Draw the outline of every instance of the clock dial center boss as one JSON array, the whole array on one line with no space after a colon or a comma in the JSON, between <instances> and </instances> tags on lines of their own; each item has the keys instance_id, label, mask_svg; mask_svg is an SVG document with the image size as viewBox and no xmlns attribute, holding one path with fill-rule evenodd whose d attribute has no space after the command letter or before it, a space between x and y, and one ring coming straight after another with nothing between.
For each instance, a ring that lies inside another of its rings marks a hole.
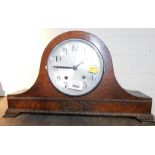
<instances>
[{"instance_id":1,"label":"clock dial center boss","mask_svg":"<svg viewBox=\"0 0 155 155\"><path fill-rule=\"evenodd\" d=\"M104 61L102 56L100 52L97 48L96 46L85 40L81 39L69 39L60 43L53 49L52 50L48 58L47 65L47 70L49 78L53 85L62 93L73 96L78 96L86 94L92 91L98 85L102 78L104 73Z\"/></svg>"}]
</instances>

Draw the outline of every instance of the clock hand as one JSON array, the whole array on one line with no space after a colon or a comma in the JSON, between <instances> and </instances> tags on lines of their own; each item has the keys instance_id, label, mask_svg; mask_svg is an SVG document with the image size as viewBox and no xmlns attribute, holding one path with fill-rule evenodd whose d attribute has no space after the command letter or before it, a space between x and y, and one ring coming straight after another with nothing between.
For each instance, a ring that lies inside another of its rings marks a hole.
<instances>
[{"instance_id":1,"label":"clock hand","mask_svg":"<svg viewBox=\"0 0 155 155\"><path fill-rule=\"evenodd\" d=\"M52 67L65 69L73 69L73 67L63 66L52 66Z\"/></svg>"},{"instance_id":2,"label":"clock hand","mask_svg":"<svg viewBox=\"0 0 155 155\"><path fill-rule=\"evenodd\" d=\"M52 67L64 69L70 69L77 70L77 67L85 62L82 62L84 61L81 62L77 65L72 67L66 66L52 66Z\"/></svg>"},{"instance_id":3,"label":"clock hand","mask_svg":"<svg viewBox=\"0 0 155 155\"><path fill-rule=\"evenodd\" d=\"M83 61L81 62L77 65L75 66L76 68L85 62Z\"/></svg>"}]
</instances>

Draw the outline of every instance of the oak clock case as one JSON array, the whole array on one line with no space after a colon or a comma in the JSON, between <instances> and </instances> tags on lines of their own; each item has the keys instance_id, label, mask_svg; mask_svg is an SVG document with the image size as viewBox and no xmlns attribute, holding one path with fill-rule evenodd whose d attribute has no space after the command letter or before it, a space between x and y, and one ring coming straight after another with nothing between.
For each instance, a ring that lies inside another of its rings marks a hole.
<instances>
[{"instance_id":1,"label":"oak clock case","mask_svg":"<svg viewBox=\"0 0 155 155\"><path fill-rule=\"evenodd\" d=\"M79 31L70 31L59 35L50 42L45 49L42 56L41 61L39 74L37 80L31 88L25 92L20 94L10 95L7 96L8 102L8 108L5 113L4 117L15 117L23 113L40 113L55 114L80 115L107 116L130 117L136 118L142 122L154 122L154 118L151 113L152 103L152 99L140 92L123 89L118 83L114 74L112 61L110 53L104 42L97 37L87 32Z\"/></svg>"}]
</instances>

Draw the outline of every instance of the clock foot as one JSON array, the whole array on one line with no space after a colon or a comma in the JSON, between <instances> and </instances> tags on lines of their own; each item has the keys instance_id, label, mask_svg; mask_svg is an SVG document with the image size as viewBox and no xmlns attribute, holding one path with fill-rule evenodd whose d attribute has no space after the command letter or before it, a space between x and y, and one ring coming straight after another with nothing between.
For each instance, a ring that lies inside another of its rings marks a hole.
<instances>
[{"instance_id":1,"label":"clock foot","mask_svg":"<svg viewBox=\"0 0 155 155\"><path fill-rule=\"evenodd\" d=\"M3 117L16 117L22 113L16 110L11 109L7 109L7 110L4 115Z\"/></svg>"},{"instance_id":2,"label":"clock foot","mask_svg":"<svg viewBox=\"0 0 155 155\"><path fill-rule=\"evenodd\" d=\"M142 116L138 116L137 119L137 120L141 121L142 124L154 124L155 126L155 117L151 114L149 115L145 116L147 115Z\"/></svg>"}]
</instances>

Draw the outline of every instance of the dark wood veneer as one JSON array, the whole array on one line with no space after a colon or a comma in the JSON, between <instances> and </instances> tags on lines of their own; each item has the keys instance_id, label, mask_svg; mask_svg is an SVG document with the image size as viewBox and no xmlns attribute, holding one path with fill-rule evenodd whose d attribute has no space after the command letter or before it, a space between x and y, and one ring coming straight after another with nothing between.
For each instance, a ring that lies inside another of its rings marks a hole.
<instances>
[{"instance_id":1,"label":"dark wood veneer","mask_svg":"<svg viewBox=\"0 0 155 155\"><path fill-rule=\"evenodd\" d=\"M32 87L27 91L23 93L14 95L7 95L8 101L8 108L5 114L5 117L14 117L22 113L38 113L61 114L90 115L113 116L120 116L135 117L140 120L145 121L153 121L153 116L151 115L152 99L143 94L131 91L127 91L120 86L117 81L114 74L111 56L109 51L105 44L101 40L95 36L89 33L80 31L71 31L62 34L53 39L47 46L44 51L42 56L40 68L39 75L36 81ZM56 89L49 80L46 68L48 57L53 48L58 44L63 41L67 39L71 39L72 38L76 38L83 39L90 42L96 46L101 53L103 57L105 64L105 72L101 81L97 88L88 94L82 96L74 97L69 96L63 94Z\"/></svg>"}]
</instances>

